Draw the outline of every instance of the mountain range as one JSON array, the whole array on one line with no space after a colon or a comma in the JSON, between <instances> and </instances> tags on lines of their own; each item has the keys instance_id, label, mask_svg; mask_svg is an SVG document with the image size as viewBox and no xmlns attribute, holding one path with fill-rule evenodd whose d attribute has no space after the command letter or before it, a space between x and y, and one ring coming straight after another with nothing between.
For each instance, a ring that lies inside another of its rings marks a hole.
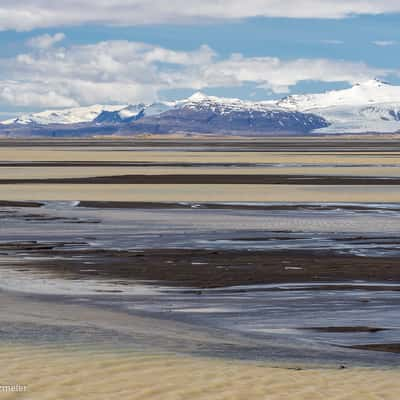
<instances>
[{"instance_id":1,"label":"mountain range","mask_svg":"<svg viewBox=\"0 0 400 400\"><path fill-rule=\"evenodd\" d=\"M150 134L191 133L231 135L246 135L270 136L277 135L387 133L400 133L400 86L396 86L377 80L371 80L355 85L349 89L328 91L324 93L314 94L292 95L279 100L257 101L246 101L238 99L213 97L198 93L186 99L168 102L159 102L151 104L99 105L58 110L53 110L23 115L13 119L0 122L0 136L72 136Z\"/></svg>"}]
</instances>

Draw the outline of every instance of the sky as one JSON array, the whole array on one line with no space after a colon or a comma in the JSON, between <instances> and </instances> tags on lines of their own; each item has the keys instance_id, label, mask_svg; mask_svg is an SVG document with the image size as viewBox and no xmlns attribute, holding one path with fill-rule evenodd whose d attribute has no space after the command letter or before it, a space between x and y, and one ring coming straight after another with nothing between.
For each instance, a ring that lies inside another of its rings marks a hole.
<instances>
[{"instance_id":1,"label":"sky","mask_svg":"<svg viewBox=\"0 0 400 400\"><path fill-rule=\"evenodd\" d=\"M0 117L9 117L22 113L54 108L74 107L95 104L123 104L184 98L198 91L211 95L257 100L278 98L297 93L315 92L348 87L358 82L378 78L393 84L400 84L400 1L393 0L151 0L0 0Z\"/></svg>"}]
</instances>

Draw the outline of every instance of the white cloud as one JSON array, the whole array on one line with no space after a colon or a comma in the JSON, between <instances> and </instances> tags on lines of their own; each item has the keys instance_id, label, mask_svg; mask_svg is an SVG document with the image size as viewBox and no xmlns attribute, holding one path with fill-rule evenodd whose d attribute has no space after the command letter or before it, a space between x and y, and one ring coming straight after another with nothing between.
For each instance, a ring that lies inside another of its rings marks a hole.
<instances>
[{"instance_id":1,"label":"white cloud","mask_svg":"<svg viewBox=\"0 0 400 400\"><path fill-rule=\"evenodd\" d=\"M290 87L301 81L309 80L313 81L330 82L343 82L354 83L370 79L376 76L384 76L390 71L372 68L363 63L357 63L324 59L300 59L285 61L278 58L270 57L262 57L246 58L241 55L233 55L229 59L206 66L203 70L204 82L207 82L207 79L220 81L221 85L230 83L239 85L245 82L255 82L259 87L271 90L276 93L286 93L290 91Z\"/></svg>"},{"instance_id":2,"label":"white cloud","mask_svg":"<svg viewBox=\"0 0 400 400\"><path fill-rule=\"evenodd\" d=\"M46 34L38 36L32 38L27 42L28 46L29 46L33 48L43 49L47 49L51 47L57 43L62 41L66 38L64 33L57 33L53 35Z\"/></svg>"},{"instance_id":3,"label":"white cloud","mask_svg":"<svg viewBox=\"0 0 400 400\"><path fill-rule=\"evenodd\" d=\"M339 45L344 44L344 41L340 40L331 39L327 39L325 40L321 40L321 43L331 45Z\"/></svg>"},{"instance_id":4,"label":"white cloud","mask_svg":"<svg viewBox=\"0 0 400 400\"><path fill-rule=\"evenodd\" d=\"M21 30L59 26L85 24L90 23L116 25L135 25L161 23L195 23L202 20L225 19L236 19L261 16L270 17L311 18L343 18L358 14L370 14L374 15L386 13L400 12L400 2L396 0L252 0L245 2L241 0L171 0L167 2L163 0L47 0L1 0L0 9L0 30L12 29Z\"/></svg>"},{"instance_id":5,"label":"white cloud","mask_svg":"<svg viewBox=\"0 0 400 400\"><path fill-rule=\"evenodd\" d=\"M78 106L78 103L72 98L64 96L62 93L55 88L49 88L44 85L37 82L4 81L3 81L0 81L0 103L21 107L32 107L43 108L50 107L54 108L63 107L69 107Z\"/></svg>"},{"instance_id":6,"label":"white cloud","mask_svg":"<svg viewBox=\"0 0 400 400\"><path fill-rule=\"evenodd\" d=\"M372 43L377 46L381 47L385 47L392 46L397 44L397 42L392 40L376 40L378 41L373 41Z\"/></svg>"},{"instance_id":7,"label":"white cloud","mask_svg":"<svg viewBox=\"0 0 400 400\"><path fill-rule=\"evenodd\" d=\"M187 89L200 90L214 87L238 87L249 82L269 92L282 93L288 92L292 86L301 81L308 80L331 82L341 81L352 83L377 77L382 77L394 71L373 68L363 63L356 63L323 59L307 59L283 60L273 57L245 57L240 54L233 54L226 58L222 58L206 45L192 51L178 51L144 43L124 41L107 41L94 44L68 47L50 46L40 46L27 53L20 54L14 58L0 58L0 104L11 106L42 108L65 107L98 103L119 103L150 102L156 100L160 91L166 89Z\"/></svg>"}]
</instances>

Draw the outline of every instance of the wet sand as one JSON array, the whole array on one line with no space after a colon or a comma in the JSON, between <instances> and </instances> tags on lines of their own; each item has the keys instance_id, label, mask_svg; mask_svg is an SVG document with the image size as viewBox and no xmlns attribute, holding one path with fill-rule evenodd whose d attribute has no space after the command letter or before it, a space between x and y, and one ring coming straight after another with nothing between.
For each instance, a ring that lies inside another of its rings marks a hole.
<instances>
[{"instance_id":1,"label":"wet sand","mask_svg":"<svg viewBox=\"0 0 400 400\"><path fill-rule=\"evenodd\" d=\"M172 175L174 174L150 175L136 175L99 176L93 177L59 178L37 179L32 178L6 179L0 179L0 185L33 184L112 184L161 185L199 184L201 185L232 184L239 185L243 184L248 185L303 185L328 185L332 186L355 185L381 185L388 186L393 185L397 186L400 185L400 178L394 177L357 177L343 176L281 175L269 175L253 174L249 175L241 174L236 175L228 174L219 175L217 174L198 174L192 175L186 174Z\"/></svg>"},{"instance_id":2,"label":"wet sand","mask_svg":"<svg viewBox=\"0 0 400 400\"><path fill-rule=\"evenodd\" d=\"M0 207L14 207L29 208L33 208L40 207L44 204L38 202L20 201L7 201L1 200L0 203Z\"/></svg>"},{"instance_id":3,"label":"wet sand","mask_svg":"<svg viewBox=\"0 0 400 400\"><path fill-rule=\"evenodd\" d=\"M400 205L383 205L376 204L371 207L371 204L325 203L259 203L249 203L245 204L232 202L228 203L219 202L221 203L183 202L157 202L101 201L80 201L76 207L106 209L195 209L212 209L217 210L221 209L232 210L255 210L278 211L294 211L298 210L321 211L334 211L339 209L353 211L367 211L372 209L378 211L400 211ZM25 204L24 202L16 204ZM8 203L13 205L13 202Z\"/></svg>"},{"instance_id":4,"label":"wet sand","mask_svg":"<svg viewBox=\"0 0 400 400\"><path fill-rule=\"evenodd\" d=\"M35 270L51 271L58 276L70 279L113 279L140 282L154 282L172 286L199 288L211 288L268 284L293 283L353 283L353 287L357 288L355 281L376 283L368 288L374 290L382 283L400 282L399 258L358 257L326 251L263 251L159 249L155 248L130 252L95 249L83 250L63 250L62 246L43 243L2 243L0 247L0 251L15 251L30 255L30 259L25 266ZM338 290L349 287L337 285L325 286L325 290ZM400 287L387 287L388 291L399 291ZM400 243L399 239L393 239L393 243ZM24 267L24 263L18 263L20 268ZM317 285L314 289L321 289Z\"/></svg>"},{"instance_id":5,"label":"wet sand","mask_svg":"<svg viewBox=\"0 0 400 400\"><path fill-rule=\"evenodd\" d=\"M266 361L262 357L248 361L252 353L260 354L283 345L276 341L240 336L224 331L208 331L203 327L145 315L132 315L116 311L109 307L95 307L90 304L67 303L65 298L57 296L22 296L14 293L0 292L0 317L2 321L2 339L0 350L2 385L26 385L26 393L0 393L5 399L103 399L124 398L145 400L152 399L258 399L262 398L281 399L353 399L358 400L383 398L396 400L400 389L397 383L400 372L396 367L387 368L371 367L349 367L347 362L350 350L344 348L340 359L324 365L279 359ZM290 350L301 355L301 346ZM243 360L236 359L238 351L242 352ZM320 353L322 348L315 348L313 352ZM374 357L379 362L381 352ZM15 329L18 333L18 340L15 339ZM176 355L179 347L181 355Z\"/></svg>"},{"instance_id":6,"label":"wet sand","mask_svg":"<svg viewBox=\"0 0 400 400\"><path fill-rule=\"evenodd\" d=\"M391 344L377 344L357 345L352 346L350 347L354 349L365 350L383 352L400 353L400 343L393 343Z\"/></svg>"}]
</instances>

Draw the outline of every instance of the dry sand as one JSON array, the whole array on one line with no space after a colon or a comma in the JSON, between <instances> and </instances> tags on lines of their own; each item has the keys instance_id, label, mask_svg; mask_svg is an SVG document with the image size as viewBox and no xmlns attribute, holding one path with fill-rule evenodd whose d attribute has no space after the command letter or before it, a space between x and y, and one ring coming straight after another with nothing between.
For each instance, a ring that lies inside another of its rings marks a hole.
<instances>
[{"instance_id":1,"label":"dry sand","mask_svg":"<svg viewBox=\"0 0 400 400\"><path fill-rule=\"evenodd\" d=\"M0 185L0 200L57 200L66 201L85 200L167 202L182 201L205 202L230 201L254 202L258 201L263 202L356 202L391 203L400 202L400 186L375 186L371 185L354 187L348 186L276 185L238 185L224 184L198 185L182 184L152 185L140 184L136 185L102 184L19 184L15 185Z\"/></svg>"},{"instance_id":2,"label":"dry sand","mask_svg":"<svg viewBox=\"0 0 400 400\"><path fill-rule=\"evenodd\" d=\"M198 162L205 163L228 162L273 163L295 163L318 164L324 163L364 165L365 164L376 163L380 165L395 164L400 166L400 152L373 152L363 151L359 153L344 153L336 152L332 153L306 152L271 152L265 151L259 152L237 151L233 152L225 151L166 151L153 150L149 151L138 151L127 148L103 148L77 147L66 148L62 147L46 148L0 148L0 161L113 161L125 161L182 162Z\"/></svg>"},{"instance_id":3,"label":"dry sand","mask_svg":"<svg viewBox=\"0 0 400 400\"><path fill-rule=\"evenodd\" d=\"M191 174L202 175L283 175L340 176L385 177L400 177L400 165L397 167L324 167L320 166L316 167L239 167L165 167L117 167L93 167L89 166L81 167L59 167L55 166L49 167L0 167L1 179L40 179L63 178L91 177L106 176L131 175L187 175Z\"/></svg>"},{"instance_id":4,"label":"dry sand","mask_svg":"<svg viewBox=\"0 0 400 400\"><path fill-rule=\"evenodd\" d=\"M51 400L75 400L80 399L91 400L134 399L147 400L223 400L315 400L320 399L339 400L398 400L400 395L400 370L348 369L308 369L300 370L274 367L254 362L239 362L163 354L103 352L98 350L58 349L42 347L18 346L4 346L0 346L1 367L1 385L18 384L27 386L27 391L23 393L0 393L0 399Z\"/></svg>"},{"instance_id":5,"label":"dry sand","mask_svg":"<svg viewBox=\"0 0 400 400\"><path fill-rule=\"evenodd\" d=\"M400 158L396 153L360 151L348 153L289 152L209 151L185 151L135 150L125 147L53 147L0 147L0 162L26 161L109 161L211 163L299 163L325 165L345 165L354 164L356 167L345 167L333 168L329 167L245 168L193 168L151 167L147 168L117 167L18 167L14 168L2 167L0 171L2 178L45 178L95 176L106 176L130 173L137 174L199 173L222 174L230 173L241 174L249 173L256 174L305 174L368 176L399 176ZM250 202L254 201L271 202L283 201L302 202L400 202L400 188L395 186L361 186L355 187L341 186L284 185L212 184L206 185L184 184L159 185L125 184L61 184L23 184L19 185L0 185L0 200L93 200L116 201L203 201L239 201ZM399 167L386 168L381 165L398 165ZM361 167L367 164L377 165L371 168Z\"/></svg>"}]
</instances>

